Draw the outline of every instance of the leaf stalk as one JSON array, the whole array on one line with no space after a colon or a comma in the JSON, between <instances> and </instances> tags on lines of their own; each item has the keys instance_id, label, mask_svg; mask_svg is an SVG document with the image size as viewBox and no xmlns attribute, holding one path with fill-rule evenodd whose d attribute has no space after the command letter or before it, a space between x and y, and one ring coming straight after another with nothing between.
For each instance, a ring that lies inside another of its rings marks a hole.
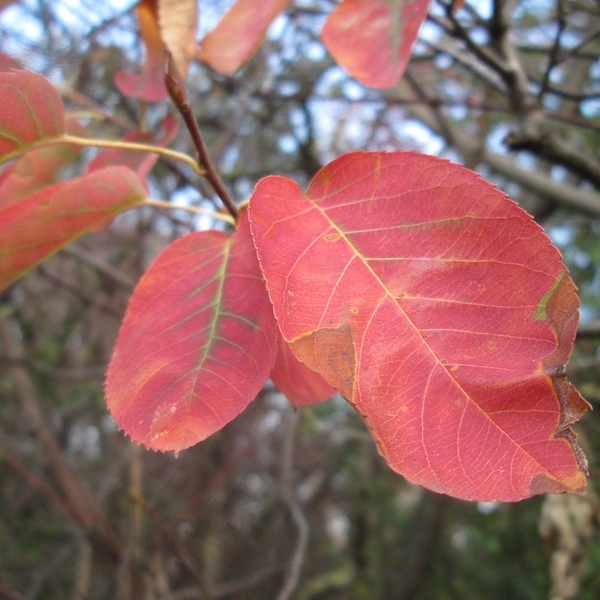
<instances>
[{"instance_id":1,"label":"leaf stalk","mask_svg":"<svg viewBox=\"0 0 600 600\"><path fill-rule=\"evenodd\" d=\"M204 171L204 175L209 181L225 207L236 222L238 217L238 209L233 200L212 161L195 117L185 89L184 83L174 63L169 53L165 76L165 84L171 100L181 115L191 136L197 151L199 167Z\"/></svg>"},{"instance_id":2,"label":"leaf stalk","mask_svg":"<svg viewBox=\"0 0 600 600\"><path fill-rule=\"evenodd\" d=\"M73 144L85 147L94 147L136 151L150 153L154 153L186 164L196 173L201 176L205 175L204 171L199 164L187 155L167 148L140 143L117 140L99 140L83 138L67 134L65 134L60 137L51 141L52 144L61 143L66 143ZM41 146L50 144L41 144Z\"/></svg>"}]
</instances>

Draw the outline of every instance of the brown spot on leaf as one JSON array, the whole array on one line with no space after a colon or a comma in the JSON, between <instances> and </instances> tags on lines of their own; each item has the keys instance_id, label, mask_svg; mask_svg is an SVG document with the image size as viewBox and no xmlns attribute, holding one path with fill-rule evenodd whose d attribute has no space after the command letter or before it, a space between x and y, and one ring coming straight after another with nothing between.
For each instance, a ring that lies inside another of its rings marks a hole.
<instances>
[{"instance_id":1,"label":"brown spot on leaf","mask_svg":"<svg viewBox=\"0 0 600 600\"><path fill-rule=\"evenodd\" d=\"M582 397L577 389L567 380L565 376L552 378L552 383L561 407L561 421L559 425L559 431L580 419L591 407L589 403Z\"/></svg>"},{"instance_id":2,"label":"brown spot on leaf","mask_svg":"<svg viewBox=\"0 0 600 600\"><path fill-rule=\"evenodd\" d=\"M580 472L573 476L560 482L542 473L535 476L531 481L530 488L532 495L542 494L575 493L583 493L586 483L586 475Z\"/></svg>"},{"instance_id":3,"label":"brown spot on leaf","mask_svg":"<svg viewBox=\"0 0 600 600\"><path fill-rule=\"evenodd\" d=\"M342 237L341 233L337 232L332 232L334 233L329 233L324 235L323 238L326 241L331 242L335 242L339 241Z\"/></svg>"},{"instance_id":4,"label":"brown spot on leaf","mask_svg":"<svg viewBox=\"0 0 600 600\"><path fill-rule=\"evenodd\" d=\"M323 328L305 335L290 343L293 350L297 357L311 368L321 374L327 381L331 385L347 398L352 396L352 392L355 374L355 365L356 361L355 352L350 325L346 323L336 328Z\"/></svg>"}]
</instances>

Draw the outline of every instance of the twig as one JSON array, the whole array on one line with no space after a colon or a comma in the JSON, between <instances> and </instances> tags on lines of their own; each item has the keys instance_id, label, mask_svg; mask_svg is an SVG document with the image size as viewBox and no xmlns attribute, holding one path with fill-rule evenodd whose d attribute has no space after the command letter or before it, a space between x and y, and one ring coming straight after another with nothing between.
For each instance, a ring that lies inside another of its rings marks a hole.
<instances>
[{"instance_id":1,"label":"twig","mask_svg":"<svg viewBox=\"0 0 600 600\"><path fill-rule=\"evenodd\" d=\"M151 199L145 199L143 203L158 209L165 209L170 210L179 209L184 210L190 213L205 215L209 216L216 220L220 220L230 225L235 225L234 219L229 215L223 214L206 208L194 206L181 206L167 202Z\"/></svg>"},{"instance_id":2,"label":"twig","mask_svg":"<svg viewBox=\"0 0 600 600\"><path fill-rule=\"evenodd\" d=\"M564 6L562 1L559 1L556 8L557 14L556 20L557 24L557 28L553 43L548 56L548 64L545 70L538 94L538 98L541 98L548 92L550 81L552 71L561 63L563 59L561 56L561 39L566 29L567 25Z\"/></svg>"},{"instance_id":3,"label":"twig","mask_svg":"<svg viewBox=\"0 0 600 600\"><path fill-rule=\"evenodd\" d=\"M183 81L177 70L170 53L167 62L167 67L165 77L165 84L170 97L182 117L191 136L198 153L198 166L205 170L205 176L208 180L232 217L237 222L238 209L223 182L209 156L207 148L189 102Z\"/></svg>"},{"instance_id":4,"label":"twig","mask_svg":"<svg viewBox=\"0 0 600 600\"><path fill-rule=\"evenodd\" d=\"M276 600L290 600L298 584L308 545L309 529L307 521L296 497L293 485L293 456L299 417L298 411L294 411L291 417L289 430L286 436L282 459L282 499L292 518L298 534L296 545L283 586L278 595Z\"/></svg>"}]
</instances>

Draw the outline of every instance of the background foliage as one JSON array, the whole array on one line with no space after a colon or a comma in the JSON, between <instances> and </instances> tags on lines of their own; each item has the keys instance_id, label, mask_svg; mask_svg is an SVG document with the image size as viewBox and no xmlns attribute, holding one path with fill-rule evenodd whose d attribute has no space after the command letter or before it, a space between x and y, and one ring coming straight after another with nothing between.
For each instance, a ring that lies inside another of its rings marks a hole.
<instances>
[{"instance_id":1,"label":"background foliage","mask_svg":"<svg viewBox=\"0 0 600 600\"><path fill-rule=\"evenodd\" d=\"M594 492L600 446L598 415L587 415L579 429L592 469L587 497L538 498L514 505L464 504L414 488L384 467L356 414L338 400L293 412L275 389L266 388L248 410L220 433L178 456L149 453L132 445L117 432L104 406L102 381L120 320L135 282L160 249L186 231L215 226L207 217L145 209L121 216L112 225L69 246L0 296L0 598L154 598L179 600L201 598L395 599L494 598L596 598L600 592L597 500ZM344 152L356 149L412 148L449 157L482 172L531 212L560 246L585 303L570 376L594 406L600 401L598 337L600 333L599 214L600 10L593 0L469 1L454 15L442 1L433 2L406 74L398 86L382 91L362 87L332 63L317 35L335 1L297 0L275 23L258 55L240 73L227 78L194 61L186 85L214 161L238 201L245 199L261 176L280 172L306 184L321 165ZM120 95L114 83L117 71L138 69L142 54L132 4L22 0L0 12L0 49L18 64L44 74L62 89L69 110L85 113L96 137L119 138L132 128L153 131L171 109L167 102L146 105ZM151 175L152 197L213 208L216 201L210 190L179 166L160 160ZM201 0L201 35L213 27L227 3ZM181 132L172 147L190 152L187 133Z\"/></svg>"}]
</instances>

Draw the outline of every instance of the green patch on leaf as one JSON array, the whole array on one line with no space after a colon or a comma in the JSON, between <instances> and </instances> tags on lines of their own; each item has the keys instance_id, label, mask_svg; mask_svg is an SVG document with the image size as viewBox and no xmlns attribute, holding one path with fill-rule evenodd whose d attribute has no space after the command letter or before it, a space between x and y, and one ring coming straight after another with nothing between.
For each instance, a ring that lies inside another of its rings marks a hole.
<instances>
[{"instance_id":1,"label":"green patch on leaf","mask_svg":"<svg viewBox=\"0 0 600 600\"><path fill-rule=\"evenodd\" d=\"M554 283L547 293L543 296L534 313L534 318L537 320L544 321L548 319L546 308L550 300L558 288L561 282L566 274L566 271L562 271L558 276Z\"/></svg>"}]
</instances>

